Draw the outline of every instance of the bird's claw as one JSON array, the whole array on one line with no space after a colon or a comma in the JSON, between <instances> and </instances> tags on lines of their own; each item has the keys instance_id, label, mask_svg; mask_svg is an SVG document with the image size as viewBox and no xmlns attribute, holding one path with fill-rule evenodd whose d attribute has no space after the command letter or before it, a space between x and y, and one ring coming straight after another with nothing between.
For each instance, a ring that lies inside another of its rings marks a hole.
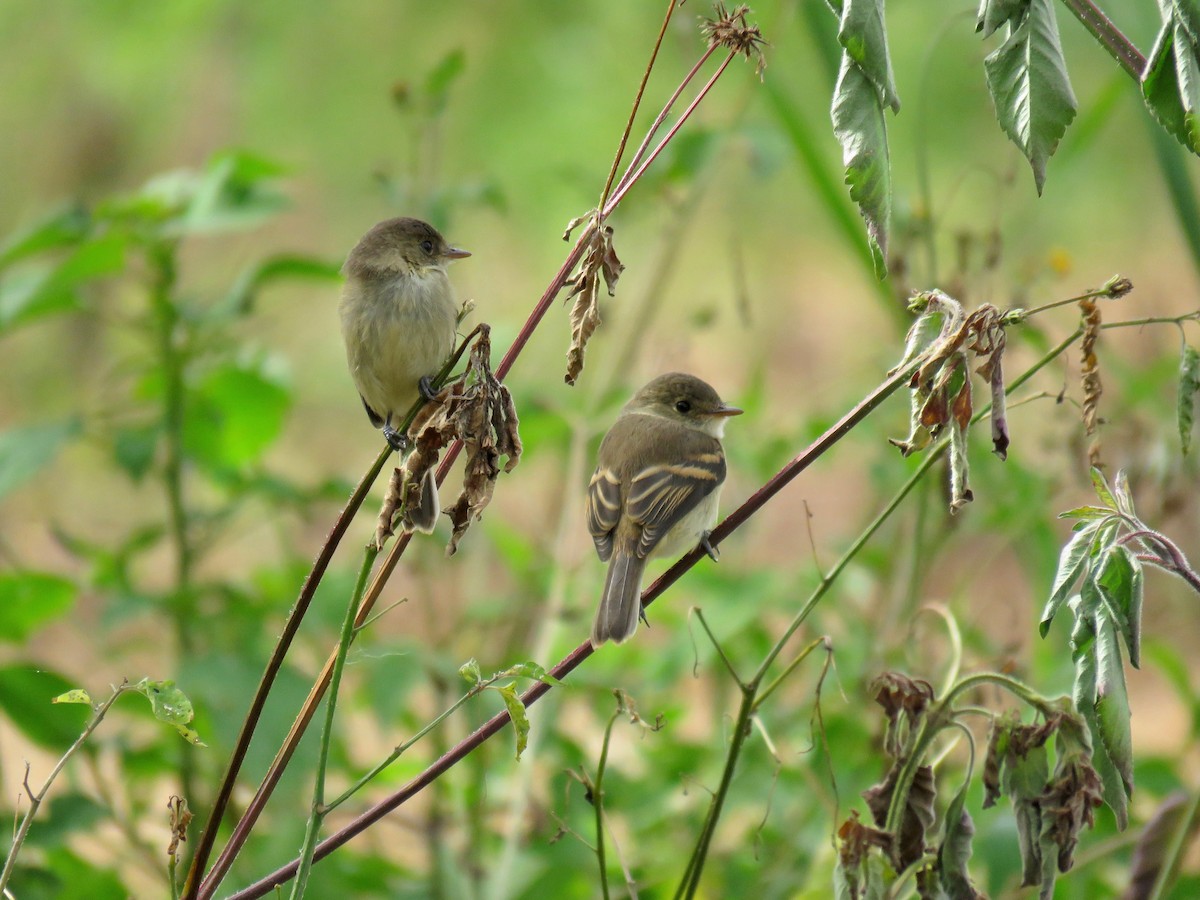
<instances>
[{"instance_id":1,"label":"bird's claw","mask_svg":"<svg viewBox=\"0 0 1200 900\"><path fill-rule=\"evenodd\" d=\"M407 435L398 431L389 424L385 424L382 430L385 438L390 447L394 450L403 453L409 447L409 440Z\"/></svg>"},{"instance_id":2,"label":"bird's claw","mask_svg":"<svg viewBox=\"0 0 1200 900\"><path fill-rule=\"evenodd\" d=\"M427 402L431 401L435 398L436 393L433 389L431 380L429 376L422 376L418 381L418 389L421 397Z\"/></svg>"},{"instance_id":3,"label":"bird's claw","mask_svg":"<svg viewBox=\"0 0 1200 900\"><path fill-rule=\"evenodd\" d=\"M700 535L699 545L714 562L718 562L720 555L718 550L709 542L710 532L706 531Z\"/></svg>"}]
</instances>

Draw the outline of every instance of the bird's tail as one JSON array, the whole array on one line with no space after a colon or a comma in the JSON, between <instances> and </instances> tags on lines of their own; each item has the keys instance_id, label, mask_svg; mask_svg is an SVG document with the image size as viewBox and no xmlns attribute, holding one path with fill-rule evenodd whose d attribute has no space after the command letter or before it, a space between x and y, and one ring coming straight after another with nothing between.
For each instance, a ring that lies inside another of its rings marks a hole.
<instances>
[{"instance_id":1,"label":"bird's tail","mask_svg":"<svg viewBox=\"0 0 1200 900\"><path fill-rule=\"evenodd\" d=\"M591 644L596 648L609 639L619 644L632 636L636 630L641 613L641 581L646 561L634 552L625 551L618 547L614 552L609 565L603 593L591 635Z\"/></svg>"},{"instance_id":2,"label":"bird's tail","mask_svg":"<svg viewBox=\"0 0 1200 900\"><path fill-rule=\"evenodd\" d=\"M404 514L405 524L415 530L425 533L432 533L441 514L434 469L430 468L426 471L418 490L407 492Z\"/></svg>"}]
</instances>

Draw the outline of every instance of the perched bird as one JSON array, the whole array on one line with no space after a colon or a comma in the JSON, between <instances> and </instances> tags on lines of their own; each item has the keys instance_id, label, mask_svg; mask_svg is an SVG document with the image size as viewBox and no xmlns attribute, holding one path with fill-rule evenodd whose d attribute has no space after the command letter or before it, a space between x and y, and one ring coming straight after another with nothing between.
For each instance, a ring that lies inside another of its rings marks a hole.
<instances>
[{"instance_id":1,"label":"perched bird","mask_svg":"<svg viewBox=\"0 0 1200 900\"><path fill-rule=\"evenodd\" d=\"M698 544L716 559L707 535L716 520L719 494L727 472L721 440L727 417L742 414L742 409L726 405L711 386L690 374L670 373L655 378L637 392L624 408L600 445L597 468L588 487L587 520L600 560L610 563L591 638L594 648L611 639L619 644L634 634L642 612L640 599L642 574L648 557L676 555Z\"/></svg>"},{"instance_id":2,"label":"perched bird","mask_svg":"<svg viewBox=\"0 0 1200 900\"><path fill-rule=\"evenodd\" d=\"M445 267L452 260L470 256L470 252L450 246L434 227L416 218L402 217L381 221L367 232L350 253L342 269L345 279L339 311L350 371L371 424L381 429L392 448L403 451L408 439L396 429L418 397L432 398L430 382L454 348L458 307ZM421 485L419 508L406 510L408 519L421 531L432 531L440 511L432 470Z\"/></svg>"}]
</instances>

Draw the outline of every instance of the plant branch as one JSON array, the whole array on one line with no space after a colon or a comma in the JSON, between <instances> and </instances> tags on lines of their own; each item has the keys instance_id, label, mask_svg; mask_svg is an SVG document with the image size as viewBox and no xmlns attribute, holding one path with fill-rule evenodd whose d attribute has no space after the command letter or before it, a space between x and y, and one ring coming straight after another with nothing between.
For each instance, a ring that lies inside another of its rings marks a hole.
<instances>
[{"instance_id":1,"label":"plant branch","mask_svg":"<svg viewBox=\"0 0 1200 900\"><path fill-rule=\"evenodd\" d=\"M129 688L128 681L123 681L104 702L95 709L91 718L80 735L56 762L39 790L33 791L29 783L29 766L27 762L24 782L25 790L31 805L17 828L0 876L0 897L9 897L8 885L16 865L16 861L31 828L33 820L50 788L67 763L97 728L119 696Z\"/></svg>"},{"instance_id":2,"label":"plant branch","mask_svg":"<svg viewBox=\"0 0 1200 900\"><path fill-rule=\"evenodd\" d=\"M1091 0L1063 0L1064 4L1122 68L1139 84L1146 69L1147 60L1136 47Z\"/></svg>"}]
</instances>

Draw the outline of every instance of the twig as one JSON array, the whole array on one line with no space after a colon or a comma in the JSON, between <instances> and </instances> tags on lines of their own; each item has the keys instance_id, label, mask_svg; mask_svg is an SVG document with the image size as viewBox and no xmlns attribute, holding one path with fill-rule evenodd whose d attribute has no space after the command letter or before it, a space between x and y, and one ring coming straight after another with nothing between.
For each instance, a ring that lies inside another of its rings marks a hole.
<instances>
[{"instance_id":1,"label":"twig","mask_svg":"<svg viewBox=\"0 0 1200 900\"><path fill-rule=\"evenodd\" d=\"M1063 0L1063 2L1120 66L1139 84L1146 69L1147 60L1136 47L1095 4L1087 0Z\"/></svg>"}]
</instances>

